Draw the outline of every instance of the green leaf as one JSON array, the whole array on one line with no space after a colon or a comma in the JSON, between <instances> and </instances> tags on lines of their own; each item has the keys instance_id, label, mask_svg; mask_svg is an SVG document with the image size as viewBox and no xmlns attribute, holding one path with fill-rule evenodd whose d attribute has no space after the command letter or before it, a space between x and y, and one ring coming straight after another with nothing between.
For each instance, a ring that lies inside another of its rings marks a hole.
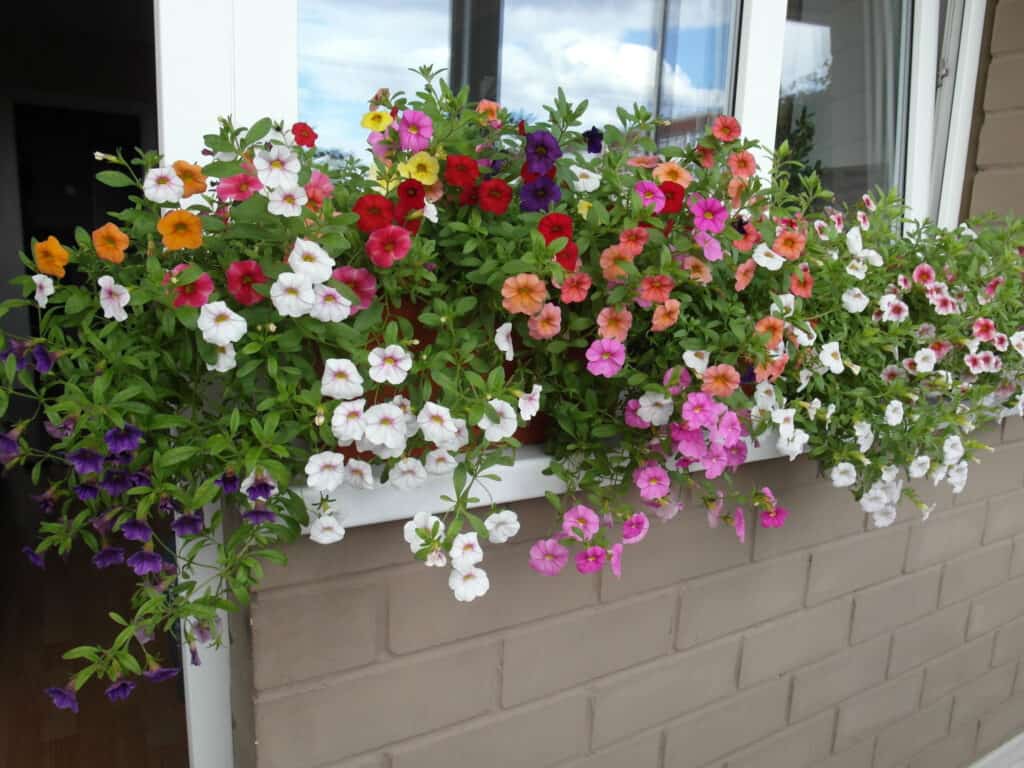
<instances>
[{"instance_id":1,"label":"green leaf","mask_svg":"<svg viewBox=\"0 0 1024 768\"><path fill-rule=\"evenodd\" d=\"M253 124L246 133L242 141L243 146L249 146L263 139L270 131L273 126L272 121L268 118L262 118Z\"/></svg>"},{"instance_id":2,"label":"green leaf","mask_svg":"<svg viewBox=\"0 0 1024 768\"><path fill-rule=\"evenodd\" d=\"M109 187L118 188L132 187L137 186L137 182L123 172L111 170L97 172L96 178L99 182Z\"/></svg>"},{"instance_id":3,"label":"green leaf","mask_svg":"<svg viewBox=\"0 0 1024 768\"><path fill-rule=\"evenodd\" d=\"M199 448L191 446L179 446L170 449L160 454L157 463L161 468L170 468L185 461L199 453Z\"/></svg>"}]
</instances>

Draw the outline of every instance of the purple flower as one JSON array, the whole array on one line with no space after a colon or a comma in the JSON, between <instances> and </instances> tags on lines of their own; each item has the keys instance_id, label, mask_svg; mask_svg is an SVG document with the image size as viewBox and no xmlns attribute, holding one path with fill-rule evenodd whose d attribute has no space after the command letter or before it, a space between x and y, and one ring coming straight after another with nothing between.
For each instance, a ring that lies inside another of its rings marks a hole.
<instances>
[{"instance_id":1,"label":"purple flower","mask_svg":"<svg viewBox=\"0 0 1024 768\"><path fill-rule=\"evenodd\" d=\"M109 533L113 525L113 518L108 515L99 515L90 520L90 525L97 533L104 534Z\"/></svg>"},{"instance_id":2,"label":"purple flower","mask_svg":"<svg viewBox=\"0 0 1024 768\"><path fill-rule=\"evenodd\" d=\"M152 536L152 529L146 522L133 519L123 524L120 530L121 534L126 540L133 541L146 542L150 540Z\"/></svg>"},{"instance_id":3,"label":"purple flower","mask_svg":"<svg viewBox=\"0 0 1024 768\"><path fill-rule=\"evenodd\" d=\"M229 469L224 472L221 477L214 481L221 489L223 493L227 495L237 493L240 487L241 481L234 471Z\"/></svg>"},{"instance_id":4,"label":"purple flower","mask_svg":"<svg viewBox=\"0 0 1024 768\"><path fill-rule=\"evenodd\" d=\"M245 512L241 515L244 521L254 526L266 523L272 523L276 521L276 516L272 511L258 500L250 511Z\"/></svg>"},{"instance_id":5,"label":"purple flower","mask_svg":"<svg viewBox=\"0 0 1024 768\"><path fill-rule=\"evenodd\" d=\"M76 425L76 420L72 417L68 417L60 425L55 425L48 421L44 424L44 428L49 436L56 440L63 440L72 435Z\"/></svg>"},{"instance_id":6,"label":"purple flower","mask_svg":"<svg viewBox=\"0 0 1024 768\"><path fill-rule=\"evenodd\" d=\"M128 558L126 562L129 567L131 567L136 575L141 576L151 573L161 573L163 566L162 558L158 554L143 550L135 553Z\"/></svg>"},{"instance_id":7,"label":"purple flower","mask_svg":"<svg viewBox=\"0 0 1024 768\"><path fill-rule=\"evenodd\" d=\"M45 571L45 562L44 555L35 551L35 550L28 546L23 546L21 550L31 564L37 568Z\"/></svg>"},{"instance_id":8,"label":"purple flower","mask_svg":"<svg viewBox=\"0 0 1024 768\"><path fill-rule=\"evenodd\" d=\"M103 469L103 458L99 453L87 449L79 448L67 454L65 458L68 462L78 474L93 474L100 473Z\"/></svg>"},{"instance_id":9,"label":"purple flower","mask_svg":"<svg viewBox=\"0 0 1024 768\"><path fill-rule=\"evenodd\" d=\"M121 451L123 452L110 453L106 458L108 465L115 466L126 466L130 464L134 457L134 453L130 451Z\"/></svg>"},{"instance_id":10,"label":"purple flower","mask_svg":"<svg viewBox=\"0 0 1024 768\"><path fill-rule=\"evenodd\" d=\"M204 521L202 516L198 514L186 514L178 517L169 525L177 536L182 538L188 536L200 534L204 527Z\"/></svg>"},{"instance_id":11,"label":"purple flower","mask_svg":"<svg viewBox=\"0 0 1024 768\"><path fill-rule=\"evenodd\" d=\"M122 565L125 561L125 554L123 549L114 547L105 547L95 554L92 558L93 565L98 569L103 569L117 565Z\"/></svg>"},{"instance_id":12,"label":"purple flower","mask_svg":"<svg viewBox=\"0 0 1024 768\"><path fill-rule=\"evenodd\" d=\"M111 702L125 701L131 694L136 686L135 682L128 680L117 680L105 689L105 694Z\"/></svg>"},{"instance_id":13,"label":"purple flower","mask_svg":"<svg viewBox=\"0 0 1024 768\"><path fill-rule=\"evenodd\" d=\"M27 351L28 347L26 342L14 339L9 339L7 346L0 354L0 361L5 363L8 358L13 355L16 360L16 370L20 371L25 369L28 363Z\"/></svg>"},{"instance_id":14,"label":"purple flower","mask_svg":"<svg viewBox=\"0 0 1024 768\"><path fill-rule=\"evenodd\" d=\"M100 488L106 492L111 496L118 496L129 490L133 487L130 477L127 472L110 470L103 474L99 484Z\"/></svg>"},{"instance_id":15,"label":"purple flower","mask_svg":"<svg viewBox=\"0 0 1024 768\"><path fill-rule=\"evenodd\" d=\"M182 504L172 497L166 495L161 497L157 504L157 508L163 515L174 515L182 510Z\"/></svg>"},{"instance_id":16,"label":"purple flower","mask_svg":"<svg viewBox=\"0 0 1024 768\"><path fill-rule=\"evenodd\" d=\"M595 535L600 528L600 520L597 514L593 509L581 504L569 508L563 515L562 528L567 537L580 541L587 541Z\"/></svg>"},{"instance_id":17,"label":"purple flower","mask_svg":"<svg viewBox=\"0 0 1024 768\"><path fill-rule=\"evenodd\" d=\"M82 501L88 501L96 499L99 493L99 488L93 483L82 483L74 487L74 492L77 498Z\"/></svg>"},{"instance_id":18,"label":"purple flower","mask_svg":"<svg viewBox=\"0 0 1024 768\"><path fill-rule=\"evenodd\" d=\"M722 232L728 219L728 211L724 204L715 198L705 198L698 194L692 194L687 205L694 217L694 225L695 229L713 233Z\"/></svg>"},{"instance_id":19,"label":"purple flower","mask_svg":"<svg viewBox=\"0 0 1024 768\"><path fill-rule=\"evenodd\" d=\"M127 422L123 428L113 428L107 431L105 435L105 440L110 453L133 452L138 449L144 433L137 427Z\"/></svg>"},{"instance_id":20,"label":"purple flower","mask_svg":"<svg viewBox=\"0 0 1024 768\"><path fill-rule=\"evenodd\" d=\"M196 644L190 641L188 645L190 653L190 659L191 665L196 667L201 666L201 659Z\"/></svg>"},{"instance_id":21,"label":"purple flower","mask_svg":"<svg viewBox=\"0 0 1024 768\"><path fill-rule=\"evenodd\" d=\"M35 495L31 497L37 504L42 515L46 516L51 514L55 511L57 500L55 490L51 487L41 494Z\"/></svg>"},{"instance_id":22,"label":"purple flower","mask_svg":"<svg viewBox=\"0 0 1024 768\"><path fill-rule=\"evenodd\" d=\"M49 696L53 704L57 709L64 710L69 710L75 713L79 713L79 708L74 687L70 683L65 687L61 688L55 687L50 687L45 690L45 694Z\"/></svg>"},{"instance_id":23,"label":"purple flower","mask_svg":"<svg viewBox=\"0 0 1024 768\"><path fill-rule=\"evenodd\" d=\"M532 181L523 185L520 194L520 207L522 212L536 212L548 210L551 205L558 202L561 198L561 189L555 182L544 175Z\"/></svg>"},{"instance_id":24,"label":"purple flower","mask_svg":"<svg viewBox=\"0 0 1024 768\"><path fill-rule=\"evenodd\" d=\"M588 348L585 354L588 361L587 369L592 375L610 378L616 375L625 363L625 348L617 339L596 339Z\"/></svg>"},{"instance_id":25,"label":"purple flower","mask_svg":"<svg viewBox=\"0 0 1024 768\"><path fill-rule=\"evenodd\" d=\"M20 455L20 447L18 441L19 433L14 430L11 430L5 433L0 433L0 465L5 465L11 462Z\"/></svg>"},{"instance_id":26,"label":"purple flower","mask_svg":"<svg viewBox=\"0 0 1024 768\"><path fill-rule=\"evenodd\" d=\"M596 126L592 126L589 130L583 132L582 137L587 141L587 152L593 154L597 154L602 151L603 133Z\"/></svg>"},{"instance_id":27,"label":"purple flower","mask_svg":"<svg viewBox=\"0 0 1024 768\"><path fill-rule=\"evenodd\" d=\"M152 483L149 473L144 469L128 474L128 481L133 488L138 487L149 487Z\"/></svg>"},{"instance_id":28,"label":"purple flower","mask_svg":"<svg viewBox=\"0 0 1024 768\"><path fill-rule=\"evenodd\" d=\"M277 489L276 485L270 477L258 471L254 476L252 482L246 491L248 498L255 502L268 499L276 493Z\"/></svg>"},{"instance_id":29,"label":"purple flower","mask_svg":"<svg viewBox=\"0 0 1024 768\"><path fill-rule=\"evenodd\" d=\"M526 138L526 169L532 173L541 175L545 174L553 168L556 160L562 156L562 152L554 136L548 132L543 130L530 133Z\"/></svg>"},{"instance_id":30,"label":"purple flower","mask_svg":"<svg viewBox=\"0 0 1024 768\"><path fill-rule=\"evenodd\" d=\"M52 369L57 356L47 351L43 345L38 344L32 348L32 355L36 370L39 374L46 374Z\"/></svg>"},{"instance_id":31,"label":"purple flower","mask_svg":"<svg viewBox=\"0 0 1024 768\"><path fill-rule=\"evenodd\" d=\"M148 681L158 683L177 677L179 673L179 668L162 668L162 667L144 671L143 675Z\"/></svg>"}]
</instances>

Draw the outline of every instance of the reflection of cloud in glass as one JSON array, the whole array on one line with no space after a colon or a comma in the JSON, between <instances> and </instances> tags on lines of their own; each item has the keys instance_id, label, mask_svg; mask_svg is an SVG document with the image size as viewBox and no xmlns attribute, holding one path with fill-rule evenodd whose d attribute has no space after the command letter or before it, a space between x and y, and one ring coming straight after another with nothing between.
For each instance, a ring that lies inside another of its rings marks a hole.
<instances>
[{"instance_id":1,"label":"reflection of cloud in glass","mask_svg":"<svg viewBox=\"0 0 1024 768\"><path fill-rule=\"evenodd\" d=\"M831 49L831 27L823 25L787 20L785 25L783 49L783 71L781 85L781 93L783 97L793 95L815 93L827 90L830 79L832 58Z\"/></svg>"}]
</instances>

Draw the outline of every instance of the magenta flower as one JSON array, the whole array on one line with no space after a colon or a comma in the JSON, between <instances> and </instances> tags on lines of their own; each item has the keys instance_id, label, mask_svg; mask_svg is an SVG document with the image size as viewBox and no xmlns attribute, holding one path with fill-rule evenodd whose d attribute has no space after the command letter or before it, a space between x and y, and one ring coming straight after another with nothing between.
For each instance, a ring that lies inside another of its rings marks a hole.
<instances>
[{"instance_id":1,"label":"magenta flower","mask_svg":"<svg viewBox=\"0 0 1024 768\"><path fill-rule=\"evenodd\" d=\"M714 198L706 198L698 194L692 194L688 202L688 206L694 217L694 225L695 229L711 233L717 233L722 232L728 219L728 210L723 203Z\"/></svg>"},{"instance_id":2,"label":"magenta flower","mask_svg":"<svg viewBox=\"0 0 1024 768\"><path fill-rule=\"evenodd\" d=\"M713 443L709 445L706 455L700 460L705 472L706 479L714 479L722 475L726 468L728 463L728 456L724 448L718 444Z\"/></svg>"},{"instance_id":3,"label":"magenta flower","mask_svg":"<svg viewBox=\"0 0 1024 768\"><path fill-rule=\"evenodd\" d=\"M726 409L724 405L715 401L708 394L701 392L692 392L687 397L682 409L682 414L688 428L692 429L711 428L716 425L719 415Z\"/></svg>"},{"instance_id":4,"label":"magenta flower","mask_svg":"<svg viewBox=\"0 0 1024 768\"><path fill-rule=\"evenodd\" d=\"M722 515L722 511L724 500L724 495L720 490L715 497L709 498L705 498L705 504L707 508L707 515L709 527L713 528L717 528Z\"/></svg>"},{"instance_id":5,"label":"magenta flower","mask_svg":"<svg viewBox=\"0 0 1024 768\"><path fill-rule=\"evenodd\" d=\"M588 540L600 529L600 519L594 510L584 505L575 505L566 511L563 516L562 528L566 535L570 538L582 541ZM582 539L578 532L582 531Z\"/></svg>"},{"instance_id":6,"label":"magenta flower","mask_svg":"<svg viewBox=\"0 0 1024 768\"><path fill-rule=\"evenodd\" d=\"M704 257L707 261L712 262L720 261L723 257L723 253L721 244L714 236L703 230L698 229L694 236L695 242L702 248Z\"/></svg>"},{"instance_id":7,"label":"magenta flower","mask_svg":"<svg viewBox=\"0 0 1024 768\"><path fill-rule=\"evenodd\" d=\"M598 339L591 343L586 352L586 357L588 361L587 369L592 375L610 378L616 375L623 366L625 361L625 348L617 339Z\"/></svg>"},{"instance_id":8,"label":"magenta flower","mask_svg":"<svg viewBox=\"0 0 1024 768\"><path fill-rule=\"evenodd\" d=\"M598 572L603 568L606 557L606 553L603 547L594 546L586 549L576 554L576 567L578 572L582 574L586 574Z\"/></svg>"},{"instance_id":9,"label":"magenta flower","mask_svg":"<svg viewBox=\"0 0 1024 768\"><path fill-rule=\"evenodd\" d=\"M650 522L647 516L642 513L635 513L623 522L623 527L622 542L628 544L638 543L644 539L650 527Z\"/></svg>"},{"instance_id":10,"label":"magenta flower","mask_svg":"<svg viewBox=\"0 0 1024 768\"><path fill-rule=\"evenodd\" d=\"M637 412L639 405L639 401L635 398L628 401L625 408L624 417L624 421L627 426L637 429L646 429L650 427L650 423L640 418Z\"/></svg>"},{"instance_id":11,"label":"magenta flower","mask_svg":"<svg viewBox=\"0 0 1024 768\"><path fill-rule=\"evenodd\" d=\"M760 516L760 523L763 528L780 528L784 526L789 513L788 509L780 506L776 506L771 509L761 511Z\"/></svg>"},{"instance_id":12,"label":"magenta flower","mask_svg":"<svg viewBox=\"0 0 1024 768\"><path fill-rule=\"evenodd\" d=\"M732 516L733 520L733 526L737 537L741 543L745 542L746 525L745 516L745 510L738 506L734 511Z\"/></svg>"},{"instance_id":13,"label":"magenta flower","mask_svg":"<svg viewBox=\"0 0 1024 768\"><path fill-rule=\"evenodd\" d=\"M728 409L722 416L717 425L710 430L709 437L712 442L720 445L726 448L730 447L740 441L742 436L742 428L736 413Z\"/></svg>"},{"instance_id":14,"label":"magenta flower","mask_svg":"<svg viewBox=\"0 0 1024 768\"><path fill-rule=\"evenodd\" d=\"M406 110L402 115L398 128L400 149L413 152L423 151L428 148L433 132L433 126L431 118L423 112L412 110Z\"/></svg>"},{"instance_id":15,"label":"magenta flower","mask_svg":"<svg viewBox=\"0 0 1024 768\"><path fill-rule=\"evenodd\" d=\"M535 571L543 575L554 576L561 572L567 563L569 555L569 550L555 539L551 538L535 542L529 552L529 565Z\"/></svg>"},{"instance_id":16,"label":"magenta flower","mask_svg":"<svg viewBox=\"0 0 1024 768\"><path fill-rule=\"evenodd\" d=\"M224 202L242 202L248 199L264 187L257 177L246 173L243 173L220 179L216 189L218 199Z\"/></svg>"},{"instance_id":17,"label":"magenta flower","mask_svg":"<svg viewBox=\"0 0 1024 768\"><path fill-rule=\"evenodd\" d=\"M609 553L610 567L611 571L617 578L621 578L622 570L622 558L623 544L618 542L612 546Z\"/></svg>"},{"instance_id":18,"label":"magenta flower","mask_svg":"<svg viewBox=\"0 0 1024 768\"><path fill-rule=\"evenodd\" d=\"M744 464L747 458L748 450L746 443L741 440L729 446L725 447L725 451L727 460L727 468L734 469Z\"/></svg>"},{"instance_id":19,"label":"magenta flower","mask_svg":"<svg viewBox=\"0 0 1024 768\"><path fill-rule=\"evenodd\" d=\"M681 430L674 436L676 440L676 450L686 458L695 461L701 461L707 452L707 447L702 430L698 429L690 429L688 430Z\"/></svg>"},{"instance_id":20,"label":"magenta flower","mask_svg":"<svg viewBox=\"0 0 1024 768\"><path fill-rule=\"evenodd\" d=\"M305 186L305 190L312 207L317 208L321 205L333 194L334 186L327 175L318 170L312 170L310 180Z\"/></svg>"},{"instance_id":21,"label":"magenta flower","mask_svg":"<svg viewBox=\"0 0 1024 768\"><path fill-rule=\"evenodd\" d=\"M666 202L666 198L664 192L652 181L638 181L634 188L644 206L653 208L655 213L659 213L664 209Z\"/></svg>"},{"instance_id":22,"label":"magenta flower","mask_svg":"<svg viewBox=\"0 0 1024 768\"><path fill-rule=\"evenodd\" d=\"M642 498L646 500L660 498L668 494L670 489L670 482L668 474L664 468L656 464L650 464L638 470L634 477L634 483L639 490Z\"/></svg>"},{"instance_id":23,"label":"magenta flower","mask_svg":"<svg viewBox=\"0 0 1024 768\"><path fill-rule=\"evenodd\" d=\"M666 370L663 376L663 385L668 388L669 394L676 396L680 395L684 389L688 387L692 381L689 371L684 366L675 366Z\"/></svg>"}]
</instances>

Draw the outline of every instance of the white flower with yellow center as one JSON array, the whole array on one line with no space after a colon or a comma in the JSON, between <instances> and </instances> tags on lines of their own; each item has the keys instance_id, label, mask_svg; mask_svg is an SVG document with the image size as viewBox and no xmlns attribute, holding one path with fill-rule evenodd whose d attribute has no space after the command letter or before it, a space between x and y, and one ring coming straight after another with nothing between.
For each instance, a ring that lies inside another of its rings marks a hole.
<instances>
[{"instance_id":1,"label":"white flower with yellow center","mask_svg":"<svg viewBox=\"0 0 1024 768\"><path fill-rule=\"evenodd\" d=\"M243 317L233 311L222 300L202 305L196 327L201 331L204 341L215 346L219 347L239 341L247 331L247 322Z\"/></svg>"}]
</instances>

